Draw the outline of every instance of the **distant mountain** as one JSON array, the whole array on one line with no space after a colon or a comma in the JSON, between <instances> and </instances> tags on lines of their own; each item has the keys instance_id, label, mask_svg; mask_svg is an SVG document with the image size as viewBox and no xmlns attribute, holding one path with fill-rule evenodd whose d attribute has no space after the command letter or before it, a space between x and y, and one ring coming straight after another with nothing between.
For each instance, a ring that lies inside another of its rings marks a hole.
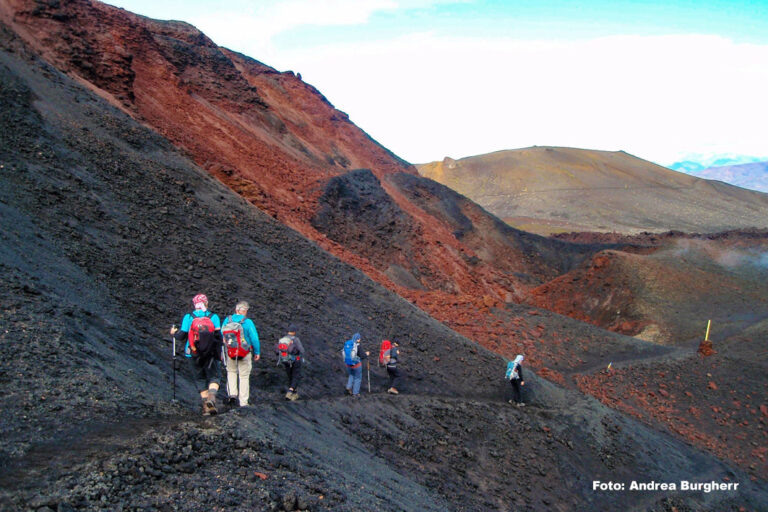
<instances>
[{"instance_id":1,"label":"distant mountain","mask_svg":"<svg viewBox=\"0 0 768 512\"><path fill-rule=\"evenodd\" d=\"M713 232L739 228L768 226L768 196L715 181L706 180L671 170L625 153L554 147L533 147L524 149L503 151L455 160L447 158L442 161L417 166L420 174L444 184L465 195L514 227L542 234L569 231L615 231L625 233L674 230L689 232Z\"/></svg>"},{"instance_id":2,"label":"distant mountain","mask_svg":"<svg viewBox=\"0 0 768 512\"><path fill-rule=\"evenodd\" d=\"M691 174L699 175L698 172L712 167L732 166L763 161L765 158L733 154L712 154L708 155L692 154L668 166L670 169Z\"/></svg>"},{"instance_id":3,"label":"distant mountain","mask_svg":"<svg viewBox=\"0 0 768 512\"><path fill-rule=\"evenodd\" d=\"M722 181L740 187L764 192L768 192L768 161L735 165L729 165L712 167L691 173L701 178Z\"/></svg>"}]
</instances>

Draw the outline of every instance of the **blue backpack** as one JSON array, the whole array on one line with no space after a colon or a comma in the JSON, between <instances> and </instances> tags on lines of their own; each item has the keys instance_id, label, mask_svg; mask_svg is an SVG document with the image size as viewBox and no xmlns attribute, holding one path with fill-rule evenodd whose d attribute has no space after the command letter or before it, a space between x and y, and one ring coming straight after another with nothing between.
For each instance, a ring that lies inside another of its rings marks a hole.
<instances>
[{"instance_id":1,"label":"blue backpack","mask_svg":"<svg viewBox=\"0 0 768 512\"><path fill-rule=\"evenodd\" d=\"M508 380L518 379L519 377L517 367L518 365L512 361L508 362L505 377Z\"/></svg>"},{"instance_id":2,"label":"blue backpack","mask_svg":"<svg viewBox=\"0 0 768 512\"><path fill-rule=\"evenodd\" d=\"M347 366L353 366L357 364L361 361L358 355L358 351L359 341L353 338L345 342L343 350L344 361Z\"/></svg>"}]
</instances>

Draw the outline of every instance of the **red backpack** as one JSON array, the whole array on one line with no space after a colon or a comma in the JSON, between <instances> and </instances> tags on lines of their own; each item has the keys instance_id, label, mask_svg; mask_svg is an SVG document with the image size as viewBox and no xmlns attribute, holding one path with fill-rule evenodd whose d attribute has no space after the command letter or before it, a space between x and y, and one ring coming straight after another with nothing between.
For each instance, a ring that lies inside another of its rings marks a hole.
<instances>
[{"instance_id":1,"label":"red backpack","mask_svg":"<svg viewBox=\"0 0 768 512\"><path fill-rule=\"evenodd\" d=\"M215 327L210 317L211 313L206 311L203 317L195 317L192 322L188 335L188 340L192 353L201 357L205 357L210 355L215 352L215 340L213 335Z\"/></svg>"},{"instance_id":2,"label":"red backpack","mask_svg":"<svg viewBox=\"0 0 768 512\"><path fill-rule=\"evenodd\" d=\"M291 353L293 343L293 339L289 336L281 337L278 343L277 347L278 357L278 364L283 363L292 364L299 359L299 356Z\"/></svg>"},{"instance_id":3,"label":"red backpack","mask_svg":"<svg viewBox=\"0 0 768 512\"><path fill-rule=\"evenodd\" d=\"M392 346L390 340L383 340L381 345L379 357L379 365L386 365L390 360L390 351Z\"/></svg>"},{"instance_id":4,"label":"red backpack","mask_svg":"<svg viewBox=\"0 0 768 512\"><path fill-rule=\"evenodd\" d=\"M231 359L246 357L251 352L251 347L245 338L243 326L242 325L245 320L245 316L239 321L234 321L231 317L227 317L222 328L222 333L227 352L227 356Z\"/></svg>"}]
</instances>

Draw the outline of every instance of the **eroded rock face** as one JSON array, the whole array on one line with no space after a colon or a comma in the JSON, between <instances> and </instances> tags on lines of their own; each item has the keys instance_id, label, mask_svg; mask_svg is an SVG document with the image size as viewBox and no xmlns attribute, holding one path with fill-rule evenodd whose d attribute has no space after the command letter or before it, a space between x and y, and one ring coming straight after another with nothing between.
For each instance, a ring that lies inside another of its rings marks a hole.
<instances>
[{"instance_id":1,"label":"eroded rock face","mask_svg":"<svg viewBox=\"0 0 768 512\"><path fill-rule=\"evenodd\" d=\"M370 170L360 169L331 179L326 186L324 193L319 199L319 208L312 220L313 227L334 241L365 257L381 269L393 264L412 269L418 274L418 268L414 261L414 245L419 244L419 233L416 225L413 221L386 192L379 181Z\"/></svg>"}]
</instances>

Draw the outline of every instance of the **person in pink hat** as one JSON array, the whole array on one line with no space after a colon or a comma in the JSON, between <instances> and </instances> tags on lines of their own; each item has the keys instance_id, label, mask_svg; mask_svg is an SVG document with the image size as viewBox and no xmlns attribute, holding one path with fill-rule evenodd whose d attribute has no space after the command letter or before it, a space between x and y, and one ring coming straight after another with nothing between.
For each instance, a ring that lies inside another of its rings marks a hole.
<instances>
[{"instance_id":1,"label":"person in pink hat","mask_svg":"<svg viewBox=\"0 0 768 512\"><path fill-rule=\"evenodd\" d=\"M203 415L217 414L216 397L219 387L222 342L221 325L219 317L208 310L208 300L205 294L198 294L193 299L194 310L183 317L180 329L173 325L170 332L178 342L186 339L185 356L191 359L194 378L202 400Z\"/></svg>"}]
</instances>

